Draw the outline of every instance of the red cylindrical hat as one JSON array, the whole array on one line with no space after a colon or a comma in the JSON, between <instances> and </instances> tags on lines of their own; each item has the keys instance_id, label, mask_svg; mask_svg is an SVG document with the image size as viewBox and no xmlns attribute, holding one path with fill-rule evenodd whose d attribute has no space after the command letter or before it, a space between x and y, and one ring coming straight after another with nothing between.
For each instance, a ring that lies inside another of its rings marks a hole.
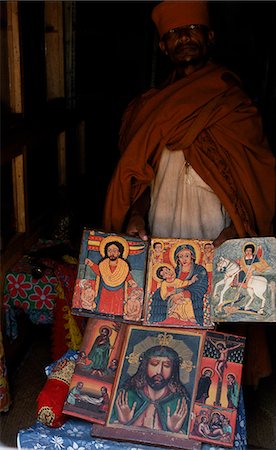
<instances>
[{"instance_id":1,"label":"red cylindrical hat","mask_svg":"<svg viewBox=\"0 0 276 450\"><path fill-rule=\"evenodd\" d=\"M152 12L152 18L158 30L160 38L171 29L192 24L199 24L209 26L208 1L172 1L168 0L162 2L155 7Z\"/></svg>"}]
</instances>

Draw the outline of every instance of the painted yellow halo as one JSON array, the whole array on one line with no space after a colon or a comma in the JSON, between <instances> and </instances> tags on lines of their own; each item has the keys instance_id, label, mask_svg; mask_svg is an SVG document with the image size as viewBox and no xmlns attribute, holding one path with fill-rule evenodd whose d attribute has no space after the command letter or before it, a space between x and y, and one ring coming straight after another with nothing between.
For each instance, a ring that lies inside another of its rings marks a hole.
<instances>
[{"instance_id":1,"label":"painted yellow halo","mask_svg":"<svg viewBox=\"0 0 276 450\"><path fill-rule=\"evenodd\" d=\"M174 273L174 268L171 264L165 263L157 263L153 265L152 271L152 275L153 279L159 283L162 281L157 275L157 270L161 267L167 267L169 269L173 270Z\"/></svg>"},{"instance_id":2,"label":"painted yellow halo","mask_svg":"<svg viewBox=\"0 0 276 450\"><path fill-rule=\"evenodd\" d=\"M108 243L113 242L118 242L122 244L124 249L122 257L125 259L128 257L129 251L129 246L126 240L123 238L119 236L112 236L112 235L105 238L101 241L99 250L102 257L106 256L105 255L105 247Z\"/></svg>"},{"instance_id":3,"label":"painted yellow halo","mask_svg":"<svg viewBox=\"0 0 276 450\"><path fill-rule=\"evenodd\" d=\"M213 376L214 372L214 370L212 368L208 367L204 367L201 372L202 375L204 375L206 371L209 371L211 373L211 377Z\"/></svg>"},{"instance_id":4,"label":"painted yellow halo","mask_svg":"<svg viewBox=\"0 0 276 450\"><path fill-rule=\"evenodd\" d=\"M215 341L216 347L218 344L222 344L226 349L227 345L226 342L221 340L217 340Z\"/></svg>"},{"instance_id":5,"label":"painted yellow halo","mask_svg":"<svg viewBox=\"0 0 276 450\"><path fill-rule=\"evenodd\" d=\"M151 243L153 251L155 250L154 246L156 245L154 244L160 244L163 251L164 249L164 242L160 241L162 240L157 239L153 240L152 241L152 245Z\"/></svg>"},{"instance_id":6,"label":"painted yellow halo","mask_svg":"<svg viewBox=\"0 0 276 450\"><path fill-rule=\"evenodd\" d=\"M183 240L181 239L175 244L171 247L169 255L170 260L173 266L176 267L175 254L176 250L178 247L184 245L182 246L188 245L192 246L195 252L196 257L195 262L198 263L199 263L201 255L201 249L199 243L195 242L197 241L189 240Z\"/></svg>"},{"instance_id":7,"label":"painted yellow halo","mask_svg":"<svg viewBox=\"0 0 276 450\"><path fill-rule=\"evenodd\" d=\"M232 376L236 381L237 375L233 373L232 373L227 373L226 377L227 379L229 375Z\"/></svg>"},{"instance_id":8,"label":"painted yellow halo","mask_svg":"<svg viewBox=\"0 0 276 450\"><path fill-rule=\"evenodd\" d=\"M108 326L104 325L102 326L101 326L99 330L100 334L101 334L103 329L107 329L108 331L108 336L110 336L112 332L112 329Z\"/></svg>"}]
</instances>

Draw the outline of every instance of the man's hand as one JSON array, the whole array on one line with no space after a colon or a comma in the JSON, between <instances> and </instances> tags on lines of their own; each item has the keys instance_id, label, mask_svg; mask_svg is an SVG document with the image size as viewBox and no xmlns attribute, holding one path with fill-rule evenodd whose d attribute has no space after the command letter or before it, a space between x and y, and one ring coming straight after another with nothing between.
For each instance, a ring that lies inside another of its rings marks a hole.
<instances>
[{"instance_id":1,"label":"man's hand","mask_svg":"<svg viewBox=\"0 0 276 450\"><path fill-rule=\"evenodd\" d=\"M145 222L144 218L140 215L136 213L137 214L132 214L128 223L126 230L126 234L130 235L131 236L138 237L147 242L148 238L146 231Z\"/></svg>"},{"instance_id":2,"label":"man's hand","mask_svg":"<svg viewBox=\"0 0 276 450\"><path fill-rule=\"evenodd\" d=\"M177 403L176 409L172 416L170 415L171 411L169 406L168 405L167 412L167 426L170 431L175 432L179 432L182 426L188 411L187 404L185 398L182 398L182 400L179 399Z\"/></svg>"},{"instance_id":3,"label":"man's hand","mask_svg":"<svg viewBox=\"0 0 276 450\"><path fill-rule=\"evenodd\" d=\"M141 195L134 203L131 208L130 211L128 222L126 229L126 234L133 236L138 237L145 241L148 241L148 236L146 230L146 225L145 218L147 217L150 206L150 186L148 186Z\"/></svg>"},{"instance_id":4,"label":"man's hand","mask_svg":"<svg viewBox=\"0 0 276 450\"><path fill-rule=\"evenodd\" d=\"M89 259L87 257L85 260L85 265L89 265L87 266L92 267L94 263Z\"/></svg>"},{"instance_id":5,"label":"man's hand","mask_svg":"<svg viewBox=\"0 0 276 450\"><path fill-rule=\"evenodd\" d=\"M124 390L122 390L119 394L116 401L116 404L119 422L123 424L127 424L133 417L137 402L134 402L132 407L131 409L128 403L128 393Z\"/></svg>"}]
</instances>

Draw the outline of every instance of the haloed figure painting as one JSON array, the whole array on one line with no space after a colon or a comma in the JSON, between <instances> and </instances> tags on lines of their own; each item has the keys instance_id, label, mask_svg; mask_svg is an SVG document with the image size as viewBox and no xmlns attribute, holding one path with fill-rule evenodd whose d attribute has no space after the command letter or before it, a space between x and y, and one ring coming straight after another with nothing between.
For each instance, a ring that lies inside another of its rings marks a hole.
<instances>
[{"instance_id":1,"label":"haloed figure painting","mask_svg":"<svg viewBox=\"0 0 276 450\"><path fill-rule=\"evenodd\" d=\"M189 239L170 239L152 238L149 249L148 258L148 266L146 279L145 310L144 324L148 324L164 326L175 326L200 328L204 327L211 326L209 296L211 288L212 272L212 263L214 252L213 241Z\"/></svg>"},{"instance_id":2,"label":"haloed figure painting","mask_svg":"<svg viewBox=\"0 0 276 450\"><path fill-rule=\"evenodd\" d=\"M78 315L91 316L99 315L105 317L114 317L136 322L141 321L143 306L145 269L147 244L138 238L131 238L128 236L113 234L106 234L100 231L88 230L84 230L83 234L79 260L79 265L72 306L74 313Z\"/></svg>"}]
</instances>

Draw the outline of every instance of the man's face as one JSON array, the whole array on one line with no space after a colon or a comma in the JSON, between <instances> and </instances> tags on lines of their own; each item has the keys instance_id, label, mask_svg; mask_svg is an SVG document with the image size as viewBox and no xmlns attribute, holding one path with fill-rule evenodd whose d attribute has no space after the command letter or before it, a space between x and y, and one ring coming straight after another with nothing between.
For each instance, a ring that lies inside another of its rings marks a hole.
<instances>
[{"instance_id":1,"label":"man's face","mask_svg":"<svg viewBox=\"0 0 276 450\"><path fill-rule=\"evenodd\" d=\"M106 336L108 336L109 332L110 331L106 328L103 328L101 331L101 335Z\"/></svg>"},{"instance_id":2,"label":"man's face","mask_svg":"<svg viewBox=\"0 0 276 450\"><path fill-rule=\"evenodd\" d=\"M212 374L211 371L207 370L204 372L204 376L207 377L211 377Z\"/></svg>"},{"instance_id":3,"label":"man's face","mask_svg":"<svg viewBox=\"0 0 276 450\"><path fill-rule=\"evenodd\" d=\"M87 287L82 291L82 299L85 301L93 300L95 296L94 293L94 291L91 286Z\"/></svg>"},{"instance_id":4,"label":"man's face","mask_svg":"<svg viewBox=\"0 0 276 450\"><path fill-rule=\"evenodd\" d=\"M246 248L245 253L246 257L252 257L253 255L253 253L252 248Z\"/></svg>"},{"instance_id":5,"label":"man's face","mask_svg":"<svg viewBox=\"0 0 276 450\"><path fill-rule=\"evenodd\" d=\"M163 267L160 273L163 279L166 280L174 280L176 277L175 272L171 269L167 267Z\"/></svg>"},{"instance_id":6,"label":"man's face","mask_svg":"<svg viewBox=\"0 0 276 450\"><path fill-rule=\"evenodd\" d=\"M134 289L130 292L129 296L129 300L133 300L132 301L136 300L141 301L142 299L142 291L139 289Z\"/></svg>"},{"instance_id":7,"label":"man's face","mask_svg":"<svg viewBox=\"0 0 276 450\"><path fill-rule=\"evenodd\" d=\"M156 243L154 247L155 252L159 254L162 252L162 245L158 243Z\"/></svg>"},{"instance_id":8,"label":"man's face","mask_svg":"<svg viewBox=\"0 0 276 450\"><path fill-rule=\"evenodd\" d=\"M171 377L172 373L172 368L173 364L170 358L161 356L151 356L148 362L146 378L148 383L151 388L157 391L165 387L168 383Z\"/></svg>"},{"instance_id":9,"label":"man's face","mask_svg":"<svg viewBox=\"0 0 276 450\"><path fill-rule=\"evenodd\" d=\"M107 248L107 255L109 259L113 261L119 258L120 256L120 252L117 246L113 244Z\"/></svg>"},{"instance_id":10,"label":"man's face","mask_svg":"<svg viewBox=\"0 0 276 450\"><path fill-rule=\"evenodd\" d=\"M210 254L211 253L213 248L211 244L206 244L204 247L204 249L206 254Z\"/></svg>"},{"instance_id":11,"label":"man's face","mask_svg":"<svg viewBox=\"0 0 276 450\"><path fill-rule=\"evenodd\" d=\"M159 45L162 51L166 53L176 67L191 65L202 65L208 58L209 44L213 39L214 35L213 31L206 29L206 27L196 25L195 28L190 28L194 25L189 25L173 29L164 35Z\"/></svg>"},{"instance_id":12,"label":"man's face","mask_svg":"<svg viewBox=\"0 0 276 450\"><path fill-rule=\"evenodd\" d=\"M227 378L228 384L233 384L234 382L234 378L233 377L229 375Z\"/></svg>"}]
</instances>

